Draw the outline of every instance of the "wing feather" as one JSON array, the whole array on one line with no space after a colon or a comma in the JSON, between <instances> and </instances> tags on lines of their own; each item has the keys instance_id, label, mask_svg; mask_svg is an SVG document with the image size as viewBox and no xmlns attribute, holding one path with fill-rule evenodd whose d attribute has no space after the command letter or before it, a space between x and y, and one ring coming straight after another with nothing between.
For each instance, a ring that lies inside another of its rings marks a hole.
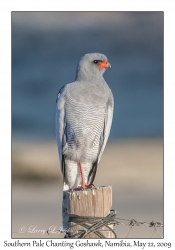
<instances>
[{"instance_id":1,"label":"wing feather","mask_svg":"<svg viewBox=\"0 0 175 250\"><path fill-rule=\"evenodd\" d=\"M58 148L59 157L60 165L63 174L64 176L64 163L63 152L63 148L65 144L66 133L65 128L66 128L65 111L65 86L62 87L58 93L56 103L56 136Z\"/></svg>"},{"instance_id":2,"label":"wing feather","mask_svg":"<svg viewBox=\"0 0 175 250\"><path fill-rule=\"evenodd\" d=\"M89 173L88 179L88 183L93 183L96 174L97 168L97 166L99 162L105 147L108 139L112 123L113 114L114 104L114 100L112 92L110 91L109 97L107 103L107 110L104 122L104 128L102 132L100 141L99 152L97 159L92 166L92 167Z\"/></svg>"}]
</instances>

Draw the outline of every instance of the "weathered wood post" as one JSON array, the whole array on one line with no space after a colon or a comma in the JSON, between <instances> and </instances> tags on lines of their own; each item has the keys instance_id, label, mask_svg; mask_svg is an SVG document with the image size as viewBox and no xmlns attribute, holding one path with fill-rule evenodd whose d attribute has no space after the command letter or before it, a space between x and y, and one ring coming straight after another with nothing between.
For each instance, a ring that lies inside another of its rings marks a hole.
<instances>
[{"instance_id":1,"label":"weathered wood post","mask_svg":"<svg viewBox=\"0 0 175 250\"><path fill-rule=\"evenodd\" d=\"M63 197L63 225L68 228L68 234L67 234L69 238L100 238L100 234L106 238L115 238L115 233L109 229L114 229L114 224L108 225L101 224L104 218L105 217L110 214L110 211L112 207L112 186L104 187L99 187L78 191L70 191L64 192Z\"/></svg>"}]
</instances>

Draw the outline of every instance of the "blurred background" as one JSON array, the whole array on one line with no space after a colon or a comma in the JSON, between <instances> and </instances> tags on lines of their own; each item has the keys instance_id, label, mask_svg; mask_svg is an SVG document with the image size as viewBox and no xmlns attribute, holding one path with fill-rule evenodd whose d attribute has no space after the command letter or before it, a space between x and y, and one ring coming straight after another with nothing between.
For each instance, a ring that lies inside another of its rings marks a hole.
<instances>
[{"instance_id":1,"label":"blurred background","mask_svg":"<svg viewBox=\"0 0 175 250\"><path fill-rule=\"evenodd\" d=\"M112 185L113 189L113 208L117 210L117 217L127 219L134 219L140 221L157 221L163 223L163 31L164 19L163 12L153 12L12 12L12 238L57 238L64 237L64 234L41 234L36 231L40 229L47 229L53 225L61 228L62 177L60 169L55 136L55 119L56 97L60 88L67 83L74 81L77 63L85 53L97 52L105 54L113 68L105 72L104 77L113 93L115 101L114 116L110 135L107 145L100 162L94 184L97 186ZM155 230L139 227L134 229L138 238L150 238ZM129 229L125 227L116 227L118 238L125 238ZM159 229L159 233L153 236L158 239L163 234L163 230ZM34 233L28 232L30 226L35 226ZM20 226L26 226L24 232L20 231ZM129 238L135 237L134 233L130 231Z\"/></svg>"}]
</instances>

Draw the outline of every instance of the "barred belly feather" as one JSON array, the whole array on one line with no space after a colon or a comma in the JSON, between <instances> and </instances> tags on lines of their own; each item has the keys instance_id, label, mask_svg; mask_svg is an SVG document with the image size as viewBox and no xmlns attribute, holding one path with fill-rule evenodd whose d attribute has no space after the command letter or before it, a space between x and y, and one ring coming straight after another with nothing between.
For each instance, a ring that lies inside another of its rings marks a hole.
<instances>
[{"instance_id":1,"label":"barred belly feather","mask_svg":"<svg viewBox=\"0 0 175 250\"><path fill-rule=\"evenodd\" d=\"M77 162L81 161L83 163L96 161L99 153L100 147L100 139L103 132L105 115L105 105L93 106L79 103L72 99L68 93L65 106L66 114L66 143L63 148L63 155L65 155L67 159Z\"/></svg>"}]
</instances>

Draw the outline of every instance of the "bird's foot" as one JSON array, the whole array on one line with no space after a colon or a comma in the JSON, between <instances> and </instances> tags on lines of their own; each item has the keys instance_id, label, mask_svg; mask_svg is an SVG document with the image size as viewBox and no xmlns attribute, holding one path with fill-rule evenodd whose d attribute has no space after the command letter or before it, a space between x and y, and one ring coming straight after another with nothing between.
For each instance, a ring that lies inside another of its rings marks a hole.
<instances>
[{"instance_id":1,"label":"bird's foot","mask_svg":"<svg viewBox=\"0 0 175 250\"><path fill-rule=\"evenodd\" d=\"M90 189L94 186L91 184L86 184L84 188L85 189Z\"/></svg>"},{"instance_id":2,"label":"bird's foot","mask_svg":"<svg viewBox=\"0 0 175 250\"><path fill-rule=\"evenodd\" d=\"M86 189L90 189L95 185L91 184L86 184L84 185L83 185L79 187L78 187L70 190L73 191L82 191Z\"/></svg>"}]
</instances>

